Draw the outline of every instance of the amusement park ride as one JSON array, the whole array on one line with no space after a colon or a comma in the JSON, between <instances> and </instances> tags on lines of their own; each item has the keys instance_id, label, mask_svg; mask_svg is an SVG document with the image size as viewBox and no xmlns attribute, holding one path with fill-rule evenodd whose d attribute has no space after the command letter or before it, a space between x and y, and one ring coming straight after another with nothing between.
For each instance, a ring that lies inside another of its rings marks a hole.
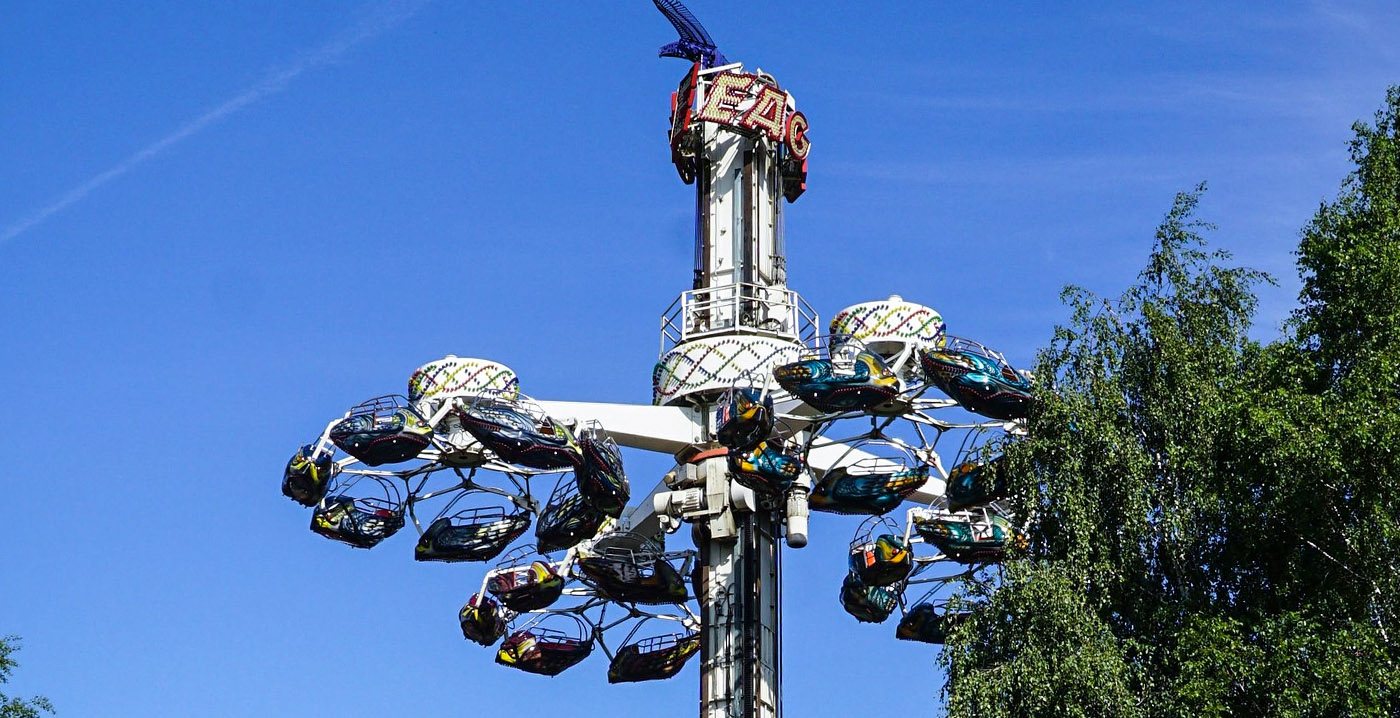
<instances>
[{"instance_id":1,"label":"amusement park ride","mask_svg":"<svg viewBox=\"0 0 1400 718\"><path fill-rule=\"evenodd\" d=\"M458 614L465 639L495 650L495 662L535 674L556 675L601 649L611 683L669 678L699 655L701 718L778 716L781 712L781 540L794 550L807 544L809 511L864 516L851 542L839 604L860 622L882 623L899 611L896 638L939 644L979 591L995 586L995 564L1018 535L1014 520L999 507L994 448L1022 433L1030 398L1029 377L977 342L947 335L939 313L896 296L843 309L819 335L817 315L786 283L782 201L795 202L806 188L808 119L771 74L727 61L698 21L676 0L653 0L681 36L660 53L692 62L672 98L671 153L682 181L696 186L696 258L693 282L661 318L661 355L653 374L653 406L532 400L510 368L488 360L447 356L413 372L406 396L381 396L356 405L295 454L284 471L283 493L311 510L311 530L358 548L372 548L412 523L416 560L493 564ZM673 455L677 463L655 490L634 503L619 446ZM959 444L952 468L935 451L941 439ZM689 523L694 549L670 536ZM909 505L901 528L894 512Z\"/></svg>"}]
</instances>

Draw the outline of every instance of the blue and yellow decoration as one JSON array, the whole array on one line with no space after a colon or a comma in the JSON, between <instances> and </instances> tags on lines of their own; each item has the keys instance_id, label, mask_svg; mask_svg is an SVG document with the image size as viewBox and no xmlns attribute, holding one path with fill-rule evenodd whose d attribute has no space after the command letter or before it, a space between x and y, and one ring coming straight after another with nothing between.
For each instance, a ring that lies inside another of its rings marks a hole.
<instances>
[{"instance_id":1,"label":"blue and yellow decoration","mask_svg":"<svg viewBox=\"0 0 1400 718\"><path fill-rule=\"evenodd\" d=\"M996 470L999 457L985 462L968 461L958 465L950 471L946 483L947 504L950 511L957 511L986 504L1005 496L1007 492L1007 485L1004 473Z\"/></svg>"},{"instance_id":2,"label":"blue and yellow decoration","mask_svg":"<svg viewBox=\"0 0 1400 718\"><path fill-rule=\"evenodd\" d=\"M1001 561L1004 557L1009 544L1025 546L1025 539L1008 520L999 515L991 514L985 522L975 521L973 516L962 514L933 514L916 518L914 527L922 539L935 546L947 556L961 563L980 563Z\"/></svg>"},{"instance_id":3,"label":"blue and yellow decoration","mask_svg":"<svg viewBox=\"0 0 1400 718\"><path fill-rule=\"evenodd\" d=\"M899 595L897 590L882 586L873 586L864 584L856 573L849 573L843 583L840 594L840 602L844 610L861 622L874 623L883 623L898 606Z\"/></svg>"},{"instance_id":4,"label":"blue and yellow decoration","mask_svg":"<svg viewBox=\"0 0 1400 718\"><path fill-rule=\"evenodd\" d=\"M796 360L805 348L795 341L767 337L745 336L741 337L723 336L696 339L677 346L663 354L653 369L653 404L661 405L683 402L690 396L697 394L720 394L752 376L766 376L774 366Z\"/></svg>"},{"instance_id":5,"label":"blue and yellow decoration","mask_svg":"<svg viewBox=\"0 0 1400 718\"><path fill-rule=\"evenodd\" d=\"M829 413L870 410L893 399L900 392L900 381L880 357L863 349L855 356L850 370L838 369L831 359L811 359L780 365L773 370L774 379L786 390L820 412Z\"/></svg>"},{"instance_id":6,"label":"blue and yellow decoration","mask_svg":"<svg viewBox=\"0 0 1400 718\"><path fill-rule=\"evenodd\" d=\"M914 467L883 473L851 474L846 467L839 467L826 472L811 491L809 502L812 510L842 514L882 515L899 506L907 497L926 483L929 476L928 465L921 464Z\"/></svg>"},{"instance_id":7,"label":"blue and yellow decoration","mask_svg":"<svg viewBox=\"0 0 1400 718\"><path fill-rule=\"evenodd\" d=\"M426 364L415 371L408 381L408 399L419 407L423 401L448 397L471 397L489 394L505 399L513 399L519 394L519 379L512 370L496 362L481 359L465 358L450 355L442 359Z\"/></svg>"},{"instance_id":8,"label":"blue and yellow decoration","mask_svg":"<svg viewBox=\"0 0 1400 718\"><path fill-rule=\"evenodd\" d=\"M942 347L921 348L918 353L921 366L928 380L966 409L995 419L1008 420L1024 419L1032 406L1032 387L1029 381L1008 364L1002 355L974 341L949 336Z\"/></svg>"},{"instance_id":9,"label":"blue and yellow decoration","mask_svg":"<svg viewBox=\"0 0 1400 718\"><path fill-rule=\"evenodd\" d=\"M913 568L912 555L907 544L902 537L891 534L881 534L872 541L853 550L850 556L850 572L856 575L862 583L868 586L890 586L904 581L910 574Z\"/></svg>"},{"instance_id":10,"label":"blue and yellow decoration","mask_svg":"<svg viewBox=\"0 0 1400 718\"><path fill-rule=\"evenodd\" d=\"M753 388L734 388L721 399L716 414L716 437L720 444L734 450L747 450L766 439L772 434L775 422L773 401L769 393Z\"/></svg>"},{"instance_id":11,"label":"blue and yellow decoration","mask_svg":"<svg viewBox=\"0 0 1400 718\"><path fill-rule=\"evenodd\" d=\"M800 475L804 465L800 456L789 453L781 442L772 439L761 442L748 451L729 451L728 464L731 473L740 484L761 493L774 494L785 492Z\"/></svg>"},{"instance_id":12,"label":"blue and yellow decoration","mask_svg":"<svg viewBox=\"0 0 1400 718\"><path fill-rule=\"evenodd\" d=\"M940 314L929 307L905 301L897 295L887 300L858 304L841 311L834 316L829 325L831 335L847 335L868 345L897 343L918 346L932 346L941 344L945 333L945 324Z\"/></svg>"}]
</instances>

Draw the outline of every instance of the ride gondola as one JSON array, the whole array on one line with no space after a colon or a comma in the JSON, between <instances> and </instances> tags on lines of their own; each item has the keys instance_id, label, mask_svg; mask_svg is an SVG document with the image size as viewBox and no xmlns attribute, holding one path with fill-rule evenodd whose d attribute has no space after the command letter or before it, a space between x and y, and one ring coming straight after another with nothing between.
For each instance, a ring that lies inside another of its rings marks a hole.
<instances>
[{"instance_id":1,"label":"ride gondola","mask_svg":"<svg viewBox=\"0 0 1400 718\"><path fill-rule=\"evenodd\" d=\"M595 428L582 433L578 441L581 460L576 472L578 492L589 505L613 519L621 516L630 497L630 486L624 471L621 455L615 442Z\"/></svg>"},{"instance_id":2,"label":"ride gondola","mask_svg":"<svg viewBox=\"0 0 1400 718\"><path fill-rule=\"evenodd\" d=\"M853 474L844 467L828 471L814 487L809 498L813 510L842 514L866 514L877 515L887 513L897 507L912 493L927 482L929 474L928 466L921 466L885 473Z\"/></svg>"},{"instance_id":3,"label":"ride gondola","mask_svg":"<svg viewBox=\"0 0 1400 718\"><path fill-rule=\"evenodd\" d=\"M909 496L927 483L929 476L929 466L917 458L910 448L892 440L875 438L853 443L852 448L864 454L876 453L848 463L839 463L826 471L813 487L809 499L810 507L815 511L852 515L879 515L887 513L901 504Z\"/></svg>"},{"instance_id":4,"label":"ride gondola","mask_svg":"<svg viewBox=\"0 0 1400 718\"><path fill-rule=\"evenodd\" d=\"M530 512L523 510L508 514L502 507L483 507L453 511L453 503L469 494L463 492L423 531L415 550L415 560L453 562L491 560L501 553L508 545L527 531L531 521Z\"/></svg>"},{"instance_id":5,"label":"ride gondola","mask_svg":"<svg viewBox=\"0 0 1400 718\"><path fill-rule=\"evenodd\" d=\"M1032 403L1032 386L1029 380L1013 368L1001 354L977 342L954 336L947 336L942 347L926 347L919 350L920 364L929 381L968 410L996 419L1013 420L1026 418Z\"/></svg>"},{"instance_id":6,"label":"ride gondola","mask_svg":"<svg viewBox=\"0 0 1400 718\"><path fill-rule=\"evenodd\" d=\"M894 588L864 584L858 575L852 572L845 577L840 593L840 602L844 610L861 622L874 623L883 623L899 605L899 592Z\"/></svg>"},{"instance_id":7,"label":"ride gondola","mask_svg":"<svg viewBox=\"0 0 1400 718\"><path fill-rule=\"evenodd\" d=\"M547 415L523 397L510 401L484 399L464 408L456 409L461 426L503 461L520 466L547 471L575 468L580 462L579 447L573 433L567 426Z\"/></svg>"},{"instance_id":8,"label":"ride gondola","mask_svg":"<svg viewBox=\"0 0 1400 718\"><path fill-rule=\"evenodd\" d=\"M572 548L579 543L596 535L609 516L595 508L579 493L576 478L566 475L560 480L536 523L536 544L540 552L545 553Z\"/></svg>"},{"instance_id":9,"label":"ride gondola","mask_svg":"<svg viewBox=\"0 0 1400 718\"><path fill-rule=\"evenodd\" d=\"M775 424L774 406L771 394L758 388L748 387L733 387L721 398L716 413L716 438L720 444L732 450L749 450L772 435Z\"/></svg>"},{"instance_id":10,"label":"ride gondola","mask_svg":"<svg viewBox=\"0 0 1400 718\"><path fill-rule=\"evenodd\" d=\"M540 675L554 676L584 660L593 650L591 628L580 618L571 614L548 613L509 635L498 650L495 661L499 664ZM567 630L545 626L546 622L566 622L570 620L575 623Z\"/></svg>"},{"instance_id":11,"label":"ride gondola","mask_svg":"<svg viewBox=\"0 0 1400 718\"><path fill-rule=\"evenodd\" d=\"M357 548L371 548L395 533L405 525L404 506L393 484L377 477L357 476L334 488L339 492L321 499L312 515L311 530L321 535Z\"/></svg>"},{"instance_id":12,"label":"ride gondola","mask_svg":"<svg viewBox=\"0 0 1400 718\"><path fill-rule=\"evenodd\" d=\"M398 463L415 458L431 444L433 430L406 402L402 396L386 395L368 400L351 409L345 418L333 425L329 431L329 438L339 448L368 466Z\"/></svg>"},{"instance_id":13,"label":"ride gondola","mask_svg":"<svg viewBox=\"0 0 1400 718\"><path fill-rule=\"evenodd\" d=\"M314 443L302 446L286 465L282 485L283 494L305 507L312 507L318 504L325 495L330 482L339 472L339 465L334 461L333 451Z\"/></svg>"},{"instance_id":14,"label":"ride gondola","mask_svg":"<svg viewBox=\"0 0 1400 718\"><path fill-rule=\"evenodd\" d=\"M914 528L924 541L935 546L945 555L961 563L976 563L995 562L1003 559L1009 544L1024 545L1025 539L1005 517L985 510L968 512L926 511L913 513Z\"/></svg>"},{"instance_id":15,"label":"ride gondola","mask_svg":"<svg viewBox=\"0 0 1400 718\"><path fill-rule=\"evenodd\" d=\"M914 567L912 553L907 543L895 524L887 518L871 517L862 523L850 545L849 558L849 571L858 577L861 583L867 586L890 586L899 584L908 578Z\"/></svg>"},{"instance_id":16,"label":"ride gondola","mask_svg":"<svg viewBox=\"0 0 1400 718\"><path fill-rule=\"evenodd\" d=\"M600 553L581 556L577 565L588 583L607 599L620 603L661 604L682 603L687 600L688 592L682 572L668 562L663 556L647 551L635 551L620 547L611 547Z\"/></svg>"},{"instance_id":17,"label":"ride gondola","mask_svg":"<svg viewBox=\"0 0 1400 718\"><path fill-rule=\"evenodd\" d=\"M486 590L507 608L518 613L542 609L554 604L562 596L565 580L553 564L544 559L526 560L534 551L533 546L523 546L511 552L486 579Z\"/></svg>"},{"instance_id":18,"label":"ride gondola","mask_svg":"<svg viewBox=\"0 0 1400 718\"><path fill-rule=\"evenodd\" d=\"M700 653L700 634L695 632L655 636L631 642L631 635L613 657L608 670L608 682L613 684L667 679L677 674L691 657Z\"/></svg>"},{"instance_id":19,"label":"ride gondola","mask_svg":"<svg viewBox=\"0 0 1400 718\"><path fill-rule=\"evenodd\" d=\"M866 411L887 403L898 395L901 388L900 380L879 356L867 350L859 349L847 360L845 356L852 353L854 340L845 339L835 357L802 360L773 368L773 378L788 392L822 413L838 413L852 411Z\"/></svg>"},{"instance_id":20,"label":"ride gondola","mask_svg":"<svg viewBox=\"0 0 1400 718\"><path fill-rule=\"evenodd\" d=\"M789 451L780 439L772 438L760 442L750 450L728 452L728 464L730 472L740 484L761 493L777 494L786 491L800 475L804 466L801 457Z\"/></svg>"},{"instance_id":21,"label":"ride gondola","mask_svg":"<svg viewBox=\"0 0 1400 718\"><path fill-rule=\"evenodd\" d=\"M484 646L491 646L505 635L507 628L507 621L501 606L492 597L473 594L459 612L459 622L464 638Z\"/></svg>"},{"instance_id":22,"label":"ride gondola","mask_svg":"<svg viewBox=\"0 0 1400 718\"><path fill-rule=\"evenodd\" d=\"M951 631L960 623L966 620L970 614L963 612L949 612L932 603L920 603L909 610L901 619L896 628L896 639L936 644L945 643Z\"/></svg>"},{"instance_id":23,"label":"ride gondola","mask_svg":"<svg viewBox=\"0 0 1400 718\"><path fill-rule=\"evenodd\" d=\"M957 511L986 504L1006 496L1008 487L1005 473L997 470L999 457L986 462L966 461L956 466L949 472L946 484L946 491L948 510Z\"/></svg>"}]
</instances>

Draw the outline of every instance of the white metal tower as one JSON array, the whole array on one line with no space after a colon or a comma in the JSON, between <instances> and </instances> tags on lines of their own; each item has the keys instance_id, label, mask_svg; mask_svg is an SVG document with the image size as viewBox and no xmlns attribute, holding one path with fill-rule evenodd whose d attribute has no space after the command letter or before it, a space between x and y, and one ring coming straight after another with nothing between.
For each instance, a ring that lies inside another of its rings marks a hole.
<instances>
[{"instance_id":1,"label":"white metal tower","mask_svg":"<svg viewBox=\"0 0 1400 718\"><path fill-rule=\"evenodd\" d=\"M714 409L718 395L750 375L761 376L775 364L795 358L804 334L815 334L816 317L787 285L782 236L784 160L790 168L785 181L794 198L801 190L803 158L792 157L786 134L795 117L801 134L806 126L792 99L765 73L746 74L738 64L702 69L697 63L675 96L672 141L682 178L692 177L696 188L696 261L693 289L682 294L663 320L663 351L653 385L658 404L694 407L705 442L712 440ZM701 651L701 716L771 717L781 715L780 539L786 505L760 502L753 492L731 481L724 448L702 443L671 482L679 491L658 496L655 508L668 517L692 519L699 562L695 582L703 619ZM793 488L794 536L797 545L805 544L806 486ZM797 138L806 156L805 133Z\"/></svg>"},{"instance_id":2,"label":"white metal tower","mask_svg":"<svg viewBox=\"0 0 1400 718\"><path fill-rule=\"evenodd\" d=\"M672 149L679 173L696 188L696 257L692 289L683 292L661 318L662 353L653 376L654 407L541 402L550 415L596 419L620 445L675 453L679 463L656 494L629 516L634 530L657 533L689 521L699 557L694 583L702 614L701 718L770 718L781 715L780 538L797 548L806 544L808 477L797 483L781 501L764 500L731 478L724 448L715 441L715 408L722 393L747 380L765 381L774 366L795 360L817 332L818 318L797 293L787 288L783 235L783 197L794 201L805 187L806 117L796 110L795 100L763 71L745 72L740 62L706 68L696 61L673 98Z\"/></svg>"},{"instance_id":3,"label":"white metal tower","mask_svg":"<svg viewBox=\"0 0 1400 718\"><path fill-rule=\"evenodd\" d=\"M652 379L656 407L543 403L550 414L580 414L599 421L620 445L673 452L679 462L666 487L630 516L634 530L654 531L690 521L699 559L693 582L702 613L701 717L767 718L781 715L780 539L785 533L792 546L805 546L808 480L794 487L784 501L766 501L731 479L725 450L714 438L715 404L723 392L752 377L762 381L775 365L794 360L817 331L817 316L787 285L782 235L783 197L797 198L805 182L806 118L770 75L744 72L740 63L704 68L696 62L674 97L672 143L678 171L696 187L696 259L693 288L684 292L662 317L662 354Z\"/></svg>"},{"instance_id":4,"label":"white metal tower","mask_svg":"<svg viewBox=\"0 0 1400 718\"><path fill-rule=\"evenodd\" d=\"M775 718L782 714L781 545L804 547L810 508L880 517L907 501L936 508L930 522L956 523L981 550L994 529L989 515L980 526L945 498L949 475L932 445L948 429L1015 429L1029 399L1027 382L985 346L946 358L943 318L931 308L894 298L847 307L833 318L824 348L816 313L787 284L782 212L805 191L808 123L793 97L769 73L726 62L702 27L677 0L654 0L681 36L661 53L692 61L672 98L671 155L682 180L695 186L695 261L691 286L662 315L652 405L528 400L514 372L496 362L448 355L415 371L404 401L385 395L356 406L293 457L284 476L283 493L314 511L313 531L367 549L411 521L419 528L418 560L490 561L547 513L569 504L597 521L549 549L537 529L540 554L565 550L564 559L528 562L562 582L581 562L627 546L661 545L687 523L696 551L690 582L700 615L663 616L629 605L623 618L550 644L568 649L567 661L533 671L553 675L584 658L607 629L632 619L673 618L691 632L673 671L634 680L673 676L700 641L700 718ZM759 388L774 404L762 441L786 439L801 449L801 473L763 492L735 479L732 460L747 451L720 443L716 412L724 398L739 387ZM571 486L562 478L544 512L531 494L530 478L576 470L608 453L583 451L590 441L673 455L677 463L659 486L623 515L629 489L617 458L609 519L581 493L556 502ZM825 348L829 370L838 353L859 345L864 359L883 373L855 376L853 363L842 381L882 381L890 393L860 406L838 406L772 388L775 367L804 366ZM920 571L947 555L918 559L906 551L904 577L868 585L886 604L876 619L844 607L862 621L886 619ZM547 609L548 603L508 607L518 616L539 618L554 609L580 624L582 612L627 599L606 595L595 582L572 593L589 601L573 608ZM465 638L490 646L503 637L506 625L473 595L462 612L481 620ZM419 522L418 503L470 494L508 501L506 508L455 508L452 498L432 521ZM933 418L927 411L961 406L999 421L956 424ZM859 500L837 496L836 482L899 481ZM837 420L865 422L863 434L842 439L822 434ZM887 431L896 418L911 423L917 446L902 442ZM432 543L443 531L456 532L455 555ZM357 483L388 494L378 498L344 493ZM863 450L878 444L897 449L894 459ZM972 463L960 467L964 490L972 488ZM934 383L953 399L922 398ZM506 477L494 484L478 477L478 470ZM991 495L964 499L965 506L985 505ZM537 640L523 628L506 639ZM685 603L684 585L665 599ZM900 545L914 542L912 518ZM978 379L955 387L952 380L967 375ZM335 446L351 455L335 462ZM942 378L942 356L953 372ZM852 558L867 548L852 542ZM643 569L627 566L634 580Z\"/></svg>"}]
</instances>

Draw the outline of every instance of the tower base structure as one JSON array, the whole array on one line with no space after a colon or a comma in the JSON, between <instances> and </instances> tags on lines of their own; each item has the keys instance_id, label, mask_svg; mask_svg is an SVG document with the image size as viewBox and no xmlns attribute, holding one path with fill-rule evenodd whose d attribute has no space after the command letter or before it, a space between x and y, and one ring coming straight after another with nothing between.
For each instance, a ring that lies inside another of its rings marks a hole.
<instances>
[{"instance_id":1,"label":"tower base structure","mask_svg":"<svg viewBox=\"0 0 1400 718\"><path fill-rule=\"evenodd\" d=\"M693 532L699 557L693 579L702 615L700 710L701 718L776 718L781 715L780 566L779 533L782 520L777 511L752 505L752 494L730 482L726 457L712 456L685 467L694 483L704 483L707 495L734 495L706 521L694 523Z\"/></svg>"}]
</instances>

